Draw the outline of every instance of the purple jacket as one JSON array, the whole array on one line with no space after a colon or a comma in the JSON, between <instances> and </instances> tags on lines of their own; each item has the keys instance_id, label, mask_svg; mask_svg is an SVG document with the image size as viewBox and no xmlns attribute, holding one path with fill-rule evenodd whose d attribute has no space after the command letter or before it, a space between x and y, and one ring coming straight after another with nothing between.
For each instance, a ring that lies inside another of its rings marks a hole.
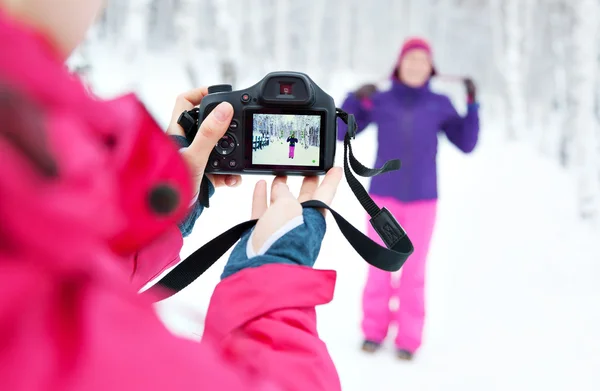
<instances>
[{"instance_id":1,"label":"purple jacket","mask_svg":"<svg viewBox=\"0 0 600 391\"><path fill-rule=\"evenodd\" d=\"M376 167L380 167L387 161L393 159L401 159L402 165L400 170L373 177L370 190L371 195L392 197L405 202L437 199L437 167L436 160L439 132L444 132L450 141L465 153L471 152L475 147L478 139L479 127L478 104L469 105L467 114L464 118L459 115L448 97L432 92L428 84L420 88L411 88L394 79L392 87L389 91L376 93L370 101L361 101L351 94L347 97L342 107L346 111L355 115L359 133L372 123L378 126L378 147ZM338 140L343 140L347 127L340 119L339 123Z\"/></svg>"}]
</instances>

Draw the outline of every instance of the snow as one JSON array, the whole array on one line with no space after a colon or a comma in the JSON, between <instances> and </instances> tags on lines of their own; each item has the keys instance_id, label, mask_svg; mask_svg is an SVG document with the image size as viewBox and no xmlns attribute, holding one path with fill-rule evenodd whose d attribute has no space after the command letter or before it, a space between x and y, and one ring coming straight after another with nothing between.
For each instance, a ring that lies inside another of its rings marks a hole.
<instances>
[{"instance_id":1,"label":"snow","mask_svg":"<svg viewBox=\"0 0 600 391\"><path fill-rule=\"evenodd\" d=\"M360 352L360 298L367 266L345 241L331 218L317 268L338 270L338 281L333 302L318 309L320 335L327 344L339 372L344 390L447 390L478 391L543 389L547 391L576 389L580 391L600 389L600 283L600 251L595 244L598 234L584 226L577 217L575 181L555 163L542 157L526 143L507 143L489 110L479 146L472 155L464 156L445 141L441 141L439 158L440 192L439 216L428 262L426 335L424 345L413 363L398 362L394 357L391 344L372 357ZM183 257L232 226L250 218L251 197L254 184L265 177L248 176L240 188L218 190L182 250ZM173 333L199 340L210 296L223 269L226 255L195 283L174 297L157 305L158 312ZM167 122L176 94L190 87L177 77L177 83L153 76L159 83L143 94L162 123ZM347 185L343 183L332 206L357 227L365 227L365 214ZM368 128L354 143L355 154L366 166L375 163L376 131ZM301 178L289 178L293 190L299 190ZM337 100L346 94L341 90L333 95ZM343 148L338 144L338 163Z\"/></svg>"},{"instance_id":2,"label":"snow","mask_svg":"<svg viewBox=\"0 0 600 391\"><path fill-rule=\"evenodd\" d=\"M262 165L278 165L301 166L319 166L320 147L310 147L306 149L300 144L296 144L294 151L294 159L289 159L289 144L282 140L274 139L268 146L253 152L252 160L253 164Z\"/></svg>"},{"instance_id":3,"label":"snow","mask_svg":"<svg viewBox=\"0 0 600 391\"><path fill-rule=\"evenodd\" d=\"M597 390L600 386L600 316L599 251L594 245L596 232L586 230L577 219L574 187L571 178L554 163L536 156L528 145L508 144L501 140L499 133L487 129L474 155L464 156L443 141L439 158L441 196L438 222L428 263L426 336L424 345L413 363L397 362L391 344L373 357L360 353L360 298L367 266L347 244L331 218L317 267L339 271L334 302L319 309L319 329L337 366L345 390L524 390L529 389L570 390L576 381L578 390ZM252 186L258 178L246 177L240 190L218 190L212 205L202 217L195 232L186 240L183 256L234 224L249 218ZM199 320L206 311L209 298L224 264L222 260L196 283L159 307L167 323L175 332L195 338L201 334L201 326L190 322L191 312ZM364 213L345 183L340 189L333 207L358 227L364 227ZM367 165L374 160L375 133L371 129L356 141L358 153ZM291 178L292 188L299 189L299 179Z\"/></svg>"}]
</instances>

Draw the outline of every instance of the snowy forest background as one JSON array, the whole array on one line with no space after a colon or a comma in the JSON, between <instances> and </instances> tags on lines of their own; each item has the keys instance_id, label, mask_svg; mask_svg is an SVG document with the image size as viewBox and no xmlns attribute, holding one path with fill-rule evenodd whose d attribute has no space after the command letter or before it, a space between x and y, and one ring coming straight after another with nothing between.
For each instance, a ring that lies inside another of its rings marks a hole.
<instances>
[{"instance_id":1,"label":"snowy forest background","mask_svg":"<svg viewBox=\"0 0 600 391\"><path fill-rule=\"evenodd\" d=\"M154 69L153 83L164 89L226 83L242 88L253 84L272 70L293 70L306 72L337 99L364 82L385 83L403 39L410 35L423 35L433 43L437 68L450 83L454 77L468 75L478 83L482 106L499 125L507 139L529 143L532 151L551 157L572 173L578 188L578 209L582 218L598 222L600 218L600 105L599 0L302 0L110 0L108 8L84 46L71 60L71 65L87 77L99 94L109 95L127 90L144 91L150 69ZM172 100L169 95L160 110L170 111ZM106 74L111 74L112 83L106 83Z\"/></svg>"},{"instance_id":2,"label":"snowy forest background","mask_svg":"<svg viewBox=\"0 0 600 391\"><path fill-rule=\"evenodd\" d=\"M321 116L299 115L283 115L261 114L254 114L253 119L253 131L255 136L281 141L285 141L289 137L294 137L299 140L301 147L307 149L311 146L320 147L320 130Z\"/></svg>"}]
</instances>

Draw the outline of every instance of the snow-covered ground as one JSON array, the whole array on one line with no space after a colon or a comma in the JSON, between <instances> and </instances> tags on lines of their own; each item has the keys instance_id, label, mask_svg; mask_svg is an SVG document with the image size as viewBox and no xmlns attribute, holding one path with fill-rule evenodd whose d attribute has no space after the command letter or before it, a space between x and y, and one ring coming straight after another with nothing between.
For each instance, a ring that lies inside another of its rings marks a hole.
<instances>
[{"instance_id":1,"label":"snow-covered ground","mask_svg":"<svg viewBox=\"0 0 600 391\"><path fill-rule=\"evenodd\" d=\"M600 390L600 262L600 251L596 245L598 233L586 230L576 218L573 181L553 163L534 156L528 146L503 143L489 126L473 156L463 156L447 143L442 143L440 154L441 194L439 217L428 265L428 312L425 343L415 362L408 364L394 360L392 345L372 357L360 353L360 297L365 277L366 265L347 244L331 219L317 267L338 270L338 282L334 302L319 309L319 329L337 365L345 390L529 390L533 389L556 390ZM249 217L252 186L258 178L246 177L241 189L219 191L183 248L184 255L231 226ZM159 305L168 325L177 332L194 337L201 333L201 327L188 319L200 320L224 263L223 259L195 284L169 301ZM340 190L333 206L355 225L364 227L364 213L345 184ZM374 156L375 133L371 131L361 136L358 154L368 164ZM293 187L298 188L299 180L293 179ZM223 209L230 211L224 219Z\"/></svg>"},{"instance_id":2,"label":"snow-covered ground","mask_svg":"<svg viewBox=\"0 0 600 391\"><path fill-rule=\"evenodd\" d=\"M600 250L597 245L598 232L589 231L577 218L575 187L572 179L553 162L537 156L530 145L508 144L501 138L500 126L487 116L479 147L471 156L464 156L445 141L441 143L439 160L441 196L438 221L428 265L427 296L428 301L425 343L416 360L409 364L395 360L391 346L374 356L366 356L360 352L360 298L367 266L349 246L331 219L317 267L338 270L338 282L333 303L319 308L319 328L340 373L344 390L458 390L462 391L567 390L600 390ZM230 227L249 218L253 185L260 177L245 177L241 188L218 190L183 248L183 257ZM202 331L202 316L224 265L225 257L200 279L178 295L158 305L158 310L172 332L197 339ZM332 206L358 227L364 227L365 216L358 202L344 182ZM143 92L163 123L170 115L171 103L178 92L173 85L163 88L160 95ZM364 132L354 143L355 154L366 165L374 163L376 139L374 129ZM300 178L291 178L292 189L299 189ZM176 85L187 89L183 80ZM341 98L345 92L339 91L335 98Z\"/></svg>"},{"instance_id":3,"label":"snow-covered ground","mask_svg":"<svg viewBox=\"0 0 600 391\"><path fill-rule=\"evenodd\" d=\"M320 149L317 147L310 147L306 149L300 144L296 144L294 151L294 159L289 158L289 144L283 140L273 139L268 146L253 152L252 157L253 164L266 165L279 165L302 166L319 166L319 161Z\"/></svg>"}]
</instances>

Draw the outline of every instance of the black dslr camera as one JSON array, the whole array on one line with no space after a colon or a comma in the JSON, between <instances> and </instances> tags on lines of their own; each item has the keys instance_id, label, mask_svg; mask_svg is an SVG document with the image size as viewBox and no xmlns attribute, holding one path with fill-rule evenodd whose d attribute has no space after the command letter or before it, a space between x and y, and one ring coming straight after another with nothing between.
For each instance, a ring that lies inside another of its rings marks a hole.
<instances>
[{"instance_id":1,"label":"black dslr camera","mask_svg":"<svg viewBox=\"0 0 600 391\"><path fill-rule=\"evenodd\" d=\"M302 202L303 208L321 208L330 210L342 233L351 245L369 264L386 271L398 271L414 250L411 241L393 215L385 208L380 208L372 199L353 173L363 177L372 177L400 169L400 160L390 160L380 168L366 168L353 155L351 141L356 135L357 124L353 115L335 107L334 100L322 90L305 74L293 72L275 72L269 74L257 84L245 90L233 91L231 85L217 85L209 88L209 95L203 98L200 107L182 113L178 121L184 130L190 144L196 135L202 122L217 105L226 100L234 106L234 116L227 132L217 144L211 153L206 172L217 174L230 174L323 175L333 166L337 139L337 118L341 119L348 127L344 140L344 173L350 187L362 206L371 217L370 222L387 247L383 247L363 234L325 203L315 200ZM164 298L186 287L209 268L246 232L256 224L256 219L235 226L197 250L157 283L157 292ZM198 202L208 208L208 180L205 176L200 187Z\"/></svg>"},{"instance_id":2,"label":"black dslr camera","mask_svg":"<svg viewBox=\"0 0 600 391\"><path fill-rule=\"evenodd\" d=\"M305 74L294 72L272 72L257 84L244 90L233 91L231 85L217 85L209 87L209 95L203 98L200 107L181 115L179 123L185 131L188 141L192 142L202 122L218 104L225 101L231 103L234 109L234 116L227 132L214 148L209 159L206 172L216 174L263 174L286 175L323 175L334 165L337 133L335 104L333 99Z\"/></svg>"}]
</instances>

